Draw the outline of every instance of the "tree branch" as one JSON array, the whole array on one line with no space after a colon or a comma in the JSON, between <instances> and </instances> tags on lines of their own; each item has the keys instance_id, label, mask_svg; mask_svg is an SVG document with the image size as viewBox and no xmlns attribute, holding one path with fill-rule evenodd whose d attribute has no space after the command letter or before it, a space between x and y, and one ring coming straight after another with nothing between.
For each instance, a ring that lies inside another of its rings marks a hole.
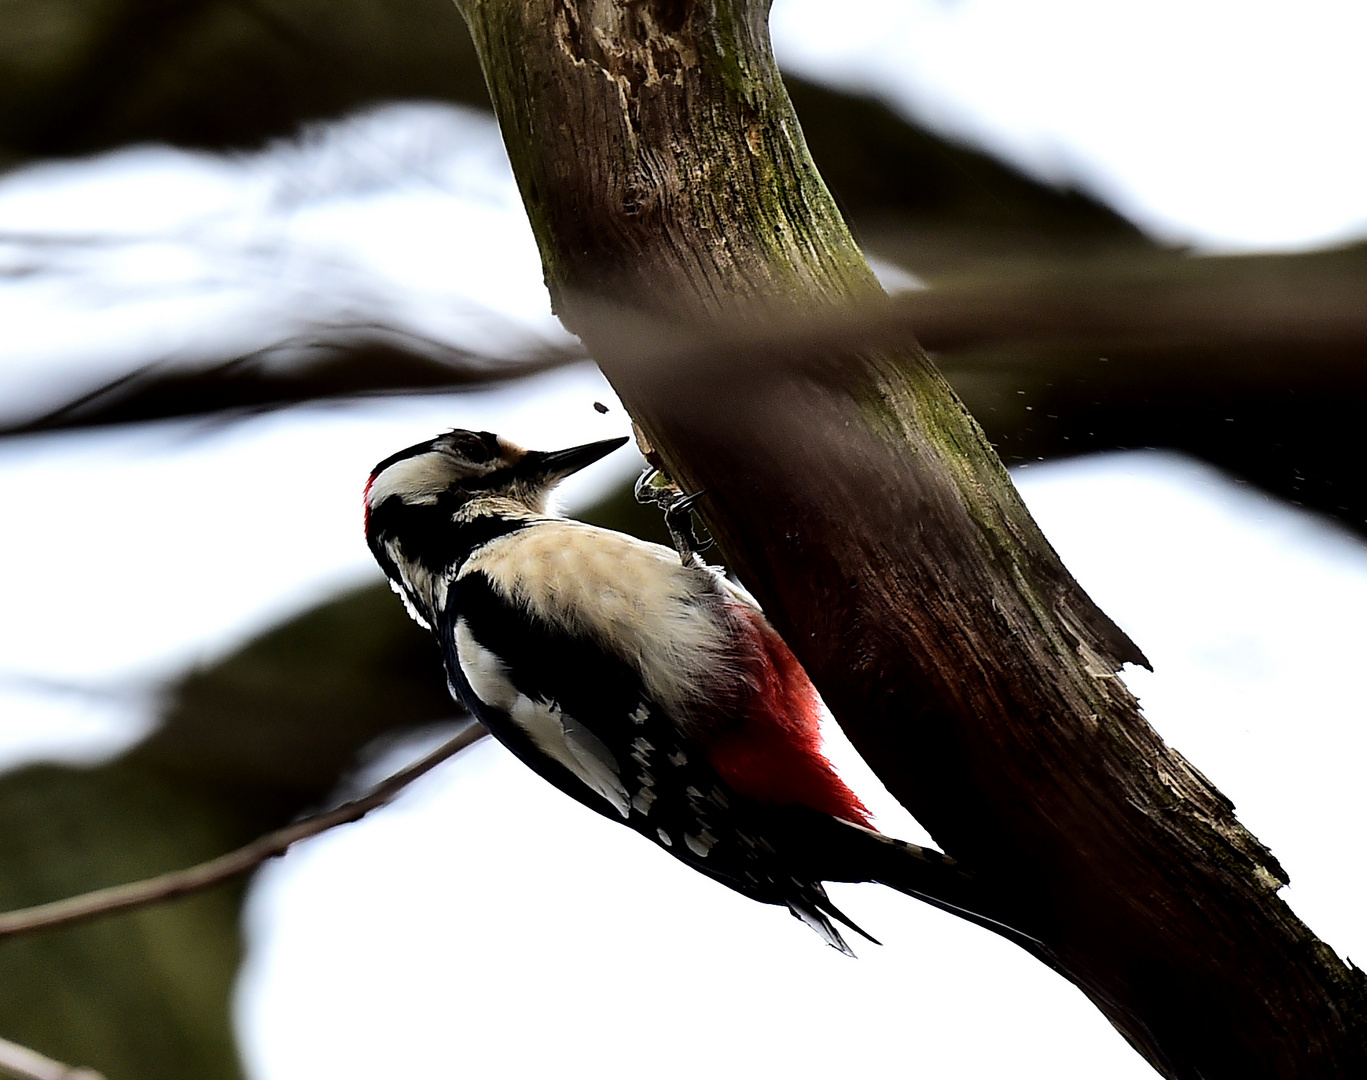
<instances>
[{"instance_id":1,"label":"tree branch","mask_svg":"<svg viewBox=\"0 0 1367 1080\"><path fill-rule=\"evenodd\" d=\"M435 393L474 389L530 376L586 358L579 347L514 341L512 331L504 355L455 346L392 326L375 323L319 325L306 332L249 353L225 359L149 362L86 391L41 415L11 419L0 415L0 437L189 416L253 413L321 399L343 399L394 392Z\"/></svg>"},{"instance_id":2,"label":"tree branch","mask_svg":"<svg viewBox=\"0 0 1367 1080\"><path fill-rule=\"evenodd\" d=\"M69 1066L19 1044L0 1038L0 1072L24 1080L104 1080L103 1075L89 1068Z\"/></svg>"},{"instance_id":3,"label":"tree branch","mask_svg":"<svg viewBox=\"0 0 1367 1080\"><path fill-rule=\"evenodd\" d=\"M285 853L292 845L343 824L354 822L391 801L398 793L421 776L488 734L481 724L474 722L426 756L380 783L366 795L267 834L237 850L189 868L40 905L0 914L0 940L44 929L48 929L161 902L197 892L250 872L266 860Z\"/></svg>"}]
</instances>

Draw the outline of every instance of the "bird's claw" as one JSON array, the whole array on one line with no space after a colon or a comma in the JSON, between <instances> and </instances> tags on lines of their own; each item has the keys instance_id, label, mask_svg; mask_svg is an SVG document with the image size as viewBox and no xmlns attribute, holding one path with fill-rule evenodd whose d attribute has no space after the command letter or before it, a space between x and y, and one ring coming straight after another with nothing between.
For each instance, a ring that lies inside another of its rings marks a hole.
<instances>
[{"instance_id":1,"label":"bird's claw","mask_svg":"<svg viewBox=\"0 0 1367 1080\"><path fill-rule=\"evenodd\" d=\"M635 498L642 505L657 505L663 510L664 523L684 566L701 564L700 553L712 546L713 540L699 541L691 515L698 502L709 492L707 488L686 496L670 478L652 466L648 466L633 486Z\"/></svg>"}]
</instances>

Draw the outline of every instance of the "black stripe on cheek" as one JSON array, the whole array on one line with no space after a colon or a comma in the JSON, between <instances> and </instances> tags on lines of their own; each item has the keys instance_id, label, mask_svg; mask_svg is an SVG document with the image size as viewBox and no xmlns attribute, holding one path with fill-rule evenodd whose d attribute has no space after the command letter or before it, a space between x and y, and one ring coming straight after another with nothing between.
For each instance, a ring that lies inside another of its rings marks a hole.
<instances>
[{"instance_id":1,"label":"black stripe on cheek","mask_svg":"<svg viewBox=\"0 0 1367 1080\"><path fill-rule=\"evenodd\" d=\"M470 521L454 521L453 516L460 503L453 499L441 498L434 504L407 504L399 495L391 495L371 509L368 521L368 540L370 548L389 576L394 576L383 550L386 540L398 540L404 557L434 574L462 565L476 549L491 541L526 527L526 521L482 514Z\"/></svg>"}]
</instances>

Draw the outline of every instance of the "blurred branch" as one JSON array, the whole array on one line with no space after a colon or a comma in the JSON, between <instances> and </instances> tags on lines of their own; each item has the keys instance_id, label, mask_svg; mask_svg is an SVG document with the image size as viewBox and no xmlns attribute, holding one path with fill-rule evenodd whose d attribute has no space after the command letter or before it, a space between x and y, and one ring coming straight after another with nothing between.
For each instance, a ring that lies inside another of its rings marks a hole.
<instances>
[{"instance_id":1,"label":"blurred branch","mask_svg":"<svg viewBox=\"0 0 1367 1080\"><path fill-rule=\"evenodd\" d=\"M0 1072L25 1080L104 1080L103 1075L89 1068L69 1066L47 1057L19 1044L0 1038Z\"/></svg>"},{"instance_id":2,"label":"blurred branch","mask_svg":"<svg viewBox=\"0 0 1367 1080\"><path fill-rule=\"evenodd\" d=\"M799 318L765 321L750 316L711 323L704 338L695 325L682 333L622 312L613 345L627 348L648 363L679 363L683 374L729 371L738 360L802 367L815 360L826 366L831 355L873 349L894 350L917 343L938 356L941 366L954 367L956 356L989 351L1026 368L1061 351L1141 351L1155 360L1172 351L1187 359L1194 350L1206 350L1213 366L1232 350L1243 360L1248 349L1295 347L1295 375L1323 361L1338 369L1345 356L1354 357L1353 371L1362 370L1361 358L1367 355L1367 306L1361 301L1367 281L1367 245L1335 251L1281 256L1199 257L1145 253L1079 272L1039 263L1033 273L949 277L931 288ZM1220 378L1246 379L1250 373L1244 362L1218 366Z\"/></svg>"},{"instance_id":3,"label":"blurred branch","mask_svg":"<svg viewBox=\"0 0 1367 1080\"><path fill-rule=\"evenodd\" d=\"M452 6L439 0L118 0L97 4L54 5L44 0L11 0L6 5L6 33L0 40L0 70L6 77L6 94L0 97L0 160L87 152L123 144L153 141L208 147L248 147L293 130L303 120L336 115L372 101L436 98L483 105L484 93L476 59Z\"/></svg>"},{"instance_id":4,"label":"blurred branch","mask_svg":"<svg viewBox=\"0 0 1367 1080\"><path fill-rule=\"evenodd\" d=\"M385 780L366 795L328 811L312 815L266 835L237 850L194 867L37 906L0 914L0 940L165 901L208 888L249 872L268 859L285 853L293 844L322 833L334 827L359 820L373 810L383 806L416 779L485 736L487 732L479 723L474 723L424 757Z\"/></svg>"},{"instance_id":5,"label":"blurred branch","mask_svg":"<svg viewBox=\"0 0 1367 1080\"><path fill-rule=\"evenodd\" d=\"M1008 464L1120 449L1165 448L1195 455L1300 506L1334 516L1353 529L1367 534L1367 479L1357 467L1359 420L1367 398L1367 244L1337 250L1291 255L1197 257L1162 251L1119 251L1073 266L1024 257L983 272L942 275L929 288L840 310L781 320L728 319L699 332L604 306L599 322L611 332L610 348L633 355L642 371L676 371L682 393L711 393L709 380L800 372L846 386L864 349L898 350L920 342Z\"/></svg>"},{"instance_id":6,"label":"blurred branch","mask_svg":"<svg viewBox=\"0 0 1367 1080\"><path fill-rule=\"evenodd\" d=\"M361 323L321 327L238 357L196 367L156 362L141 367L80 396L39 417L0 426L0 436L191 416L269 410L315 400L356 397L370 394L446 392L529 376L585 358L582 348L545 345L508 357L493 356L378 323Z\"/></svg>"},{"instance_id":7,"label":"blurred branch","mask_svg":"<svg viewBox=\"0 0 1367 1080\"><path fill-rule=\"evenodd\" d=\"M702 367L770 356L775 363L801 363L803 357L828 357L832 349L897 348L917 340L950 372L982 370L984 350L991 350L994 364L1021 371L1047 363L1054 378L1093 364L1097 355L1136 351L1152 362L1150 391L1160 395L1176 361L1184 378L1220 379L1229 388L1253 381L1278 384L1329 375L1354 379L1367 374L1367 307L1360 301L1367 275L1367 247L1304 255L1191 258L1167 253L1136 253L1081 274L1040 265L1033 274L948 278L934 288L879 303L775 325L743 321L711 331L705 341L623 316L620 330L638 356ZM582 348L546 345L514 357L493 357L379 323L357 323L320 328L241 356L193 369L159 362L140 367L39 417L0 427L0 435L285 407L307 401L386 393L441 392L534 374L585 358ZM1264 362L1250 365L1250 351Z\"/></svg>"},{"instance_id":8,"label":"blurred branch","mask_svg":"<svg viewBox=\"0 0 1367 1080\"><path fill-rule=\"evenodd\" d=\"M930 288L803 319L737 320L700 330L615 309L602 313L616 345L648 365L704 378L731 370L793 369L845 380L860 349L924 345L1008 464L1126 448L1167 448L1195 455L1300 506L1332 515L1358 532L1367 532L1367 479L1355 468L1357 417L1367 400L1367 309L1360 301L1367 278L1367 245L1291 255L1200 257L1147 248L1114 246L1068 265L1030 253L935 277ZM0 436L187 416L244 417L305 402L372 395L445 392L533 374L584 358L583 349L533 341L497 356L436 341L377 322L325 326L228 361L151 363L40 416L0 423Z\"/></svg>"},{"instance_id":9,"label":"blurred branch","mask_svg":"<svg viewBox=\"0 0 1367 1080\"><path fill-rule=\"evenodd\" d=\"M1007 278L951 281L926 292L899 296L888 332L913 331L924 346L934 351L955 351L989 346L1088 345L1157 349L1194 346L1339 345L1367 348L1367 310L1362 301L1367 278L1367 246L1302 255L1219 257L1135 256L1111 267L1055 270Z\"/></svg>"}]
</instances>

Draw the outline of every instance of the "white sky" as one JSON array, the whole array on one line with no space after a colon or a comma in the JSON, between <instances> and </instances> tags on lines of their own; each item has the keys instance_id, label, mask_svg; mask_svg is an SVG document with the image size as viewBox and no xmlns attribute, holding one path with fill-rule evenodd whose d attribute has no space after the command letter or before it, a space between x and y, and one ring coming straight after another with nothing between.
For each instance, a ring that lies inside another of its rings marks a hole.
<instances>
[{"instance_id":1,"label":"white sky","mask_svg":"<svg viewBox=\"0 0 1367 1080\"><path fill-rule=\"evenodd\" d=\"M315 323L379 321L473 350L572 340L550 313L537 253L495 124L486 114L435 104L385 106L312 131L302 142L278 144L264 154L217 156L158 147L134 147L87 161L45 163L0 176L0 272L41 265L45 272L15 275L0 290L0 419L61 404L75 387L94 386L153 356L173 365L229 356L275 343Z\"/></svg>"},{"instance_id":2,"label":"white sky","mask_svg":"<svg viewBox=\"0 0 1367 1080\"><path fill-rule=\"evenodd\" d=\"M247 909L251 950L238 995L239 1025L253 1080L394 1076L585 1076L643 1068L653 1076L879 1076L916 1070L929 1077L1137 1078L1153 1075L1075 990L991 935L875 886L836 888L838 902L887 943L847 961L782 912L737 898L560 796L487 743L426 778L390 809L306 845L258 876ZM0 176L0 269L22 267L34 251L14 234L59 234L60 274L10 277L0 288L0 412L57 400L74 374L98 381L154 347L173 362L264 344L315 320L396 311L408 327L474 346L505 340L556 340L532 245L491 123L456 109L407 105L351 120L264 155L223 159L150 148ZM189 423L0 442L0 485L24 526L0 531L0 763L107 756L138 737L151 712L156 678L222 652L341 586L376 577L359 534L359 487L374 460L448 425L480 426L547 448L625 431L622 411L596 374L579 368L490 393L293 410L227 427ZM795 70L872 89L919 117L962 130L1050 177L1086 183L1166 238L1218 248L1304 245L1361 234L1367 222L1364 162L1361 4L1182 4L845 0L837 22L817 0L779 0L774 17L779 55ZM1158 671L1129 676L1156 727L1229 794L1294 877L1289 900L1339 950L1367 959L1367 874L1348 860L1367 814L1354 782L1367 727L1354 682L1367 592L1367 549L1355 538L1181 458L1131 453L1018 472L1027 501L1078 578L1147 651ZM580 500L632 469L624 454L589 471ZM913 838L914 826L875 793L887 829Z\"/></svg>"},{"instance_id":3,"label":"white sky","mask_svg":"<svg viewBox=\"0 0 1367 1080\"><path fill-rule=\"evenodd\" d=\"M1360 48L1367 36L1367 5L1358 0L1109 0L843 0L836 10L825 0L776 0L771 23L777 56L795 73L868 90L923 121L1003 155L1040 177L1092 190L1163 240L1212 250L1299 249L1361 237L1367 229L1367 69Z\"/></svg>"},{"instance_id":4,"label":"white sky","mask_svg":"<svg viewBox=\"0 0 1367 1080\"><path fill-rule=\"evenodd\" d=\"M142 733L158 681L231 650L263 629L348 587L379 578L362 533L361 489L372 465L395 450L456 425L497 430L549 449L630 433L627 417L596 368L583 364L498 389L455 395L386 399L294 409L229 424L184 421L0 440L0 485L12 507L24 507L24 528L0 530L0 657L0 767L39 754L73 760L115 752ZM566 485L567 497L588 501L640 470L640 456L626 449ZM71 596L54 595L54 579L72 589ZM611 406L605 416L592 408L595 400ZM81 568L75 579L52 568ZM44 685L64 688L55 696L40 693ZM86 741L92 730L104 733L95 746Z\"/></svg>"}]
</instances>

